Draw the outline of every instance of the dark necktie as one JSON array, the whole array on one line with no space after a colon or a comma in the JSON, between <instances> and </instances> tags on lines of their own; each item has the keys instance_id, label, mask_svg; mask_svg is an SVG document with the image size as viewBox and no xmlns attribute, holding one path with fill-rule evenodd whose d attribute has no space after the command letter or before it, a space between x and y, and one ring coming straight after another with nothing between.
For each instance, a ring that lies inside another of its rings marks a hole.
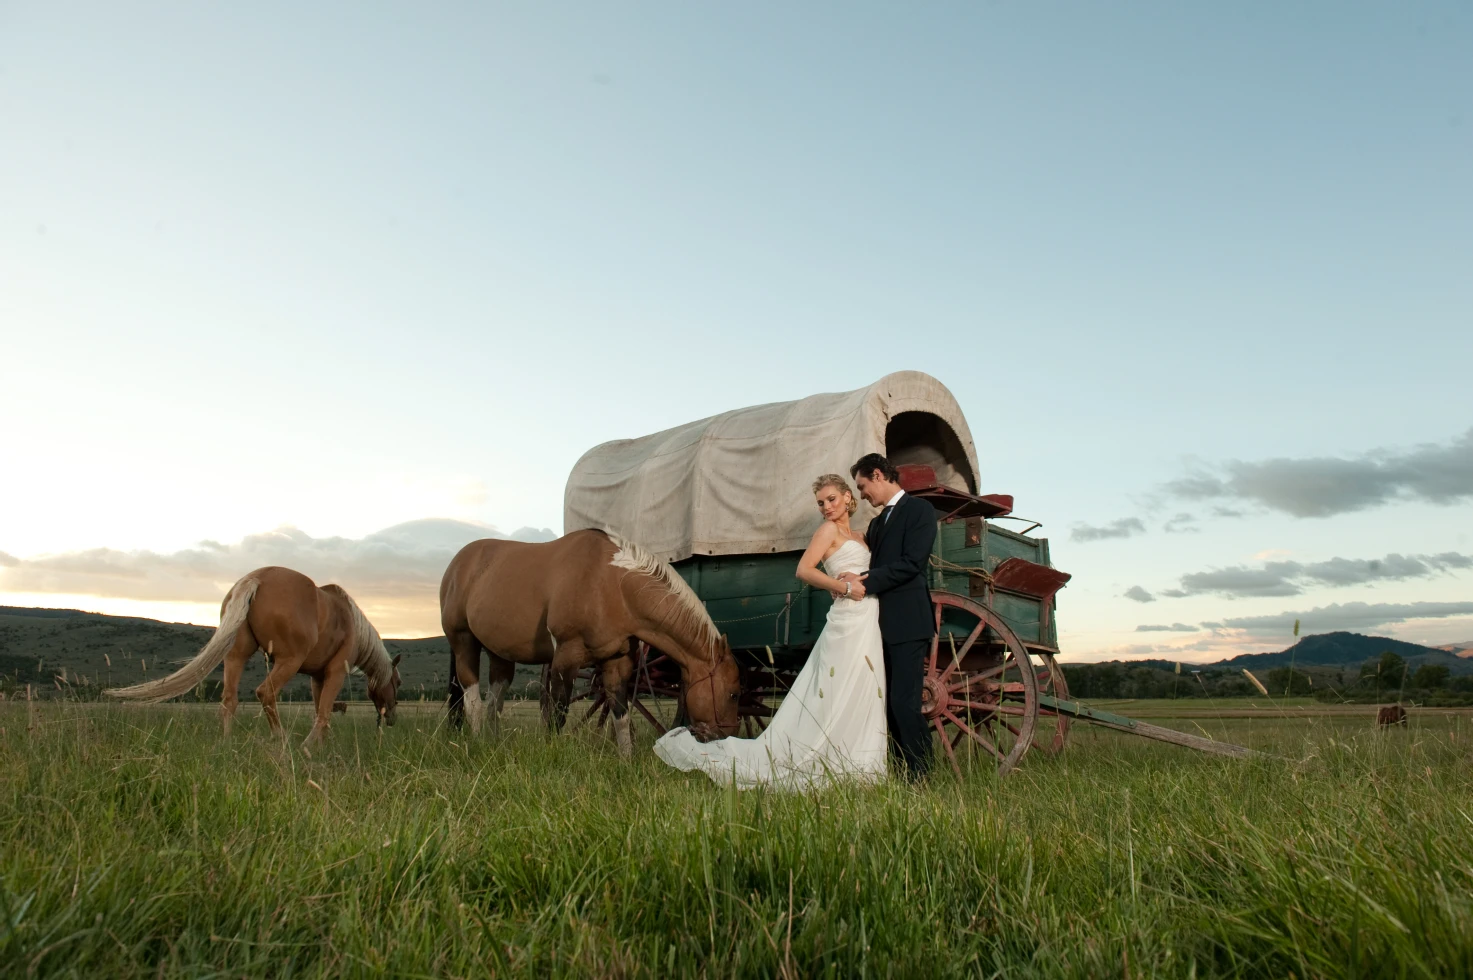
<instances>
[{"instance_id":1,"label":"dark necktie","mask_svg":"<svg viewBox=\"0 0 1473 980\"><path fill-rule=\"evenodd\" d=\"M882 522L887 525L889 519L894 508L894 505L888 505L883 509L882 516Z\"/></svg>"}]
</instances>

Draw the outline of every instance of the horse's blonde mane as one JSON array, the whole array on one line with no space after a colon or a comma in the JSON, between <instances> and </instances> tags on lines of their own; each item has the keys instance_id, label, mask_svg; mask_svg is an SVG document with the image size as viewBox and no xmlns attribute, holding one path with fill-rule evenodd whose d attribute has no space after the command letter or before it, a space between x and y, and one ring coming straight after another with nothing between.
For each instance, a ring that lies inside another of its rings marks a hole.
<instances>
[{"instance_id":1,"label":"horse's blonde mane","mask_svg":"<svg viewBox=\"0 0 1473 980\"><path fill-rule=\"evenodd\" d=\"M651 554L635 543L605 530L606 535L615 546L616 552L611 561L612 566L649 576L658 580L666 589L670 598L676 603L676 622L697 632L712 648L719 645L722 639L719 629L711 619L702 601L673 567Z\"/></svg>"},{"instance_id":2,"label":"horse's blonde mane","mask_svg":"<svg viewBox=\"0 0 1473 980\"><path fill-rule=\"evenodd\" d=\"M392 682L393 664L378 632L348 593L337 584L328 584L322 588L336 593L344 599L354 623L356 647L352 665L358 668L375 688L382 688Z\"/></svg>"}]
</instances>

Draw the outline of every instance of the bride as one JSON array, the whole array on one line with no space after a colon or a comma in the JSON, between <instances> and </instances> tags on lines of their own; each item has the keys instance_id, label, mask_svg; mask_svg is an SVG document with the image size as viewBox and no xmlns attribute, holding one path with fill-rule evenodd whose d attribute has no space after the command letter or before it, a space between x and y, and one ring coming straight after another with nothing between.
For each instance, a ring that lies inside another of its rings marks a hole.
<instances>
[{"instance_id":1,"label":"bride","mask_svg":"<svg viewBox=\"0 0 1473 980\"><path fill-rule=\"evenodd\" d=\"M798 563L797 578L813 587L828 591L836 597L823 630L808 659L768 726L756 739L727 738L702 744L685 728L674 728L655 743L654 750L663 761L681 770L700 769L718 783L746 788L767 785L785 789L806 789L839 779L874 781L886 773L887 737L882 643L876 598L851 599L849 586L837 577L847 572L862 573L869 568L869 553L862 536L850 528L850 518L858 506L844 477L828 473L814 482L813 491L824 520Z\"/></svg>"}]
</instances>

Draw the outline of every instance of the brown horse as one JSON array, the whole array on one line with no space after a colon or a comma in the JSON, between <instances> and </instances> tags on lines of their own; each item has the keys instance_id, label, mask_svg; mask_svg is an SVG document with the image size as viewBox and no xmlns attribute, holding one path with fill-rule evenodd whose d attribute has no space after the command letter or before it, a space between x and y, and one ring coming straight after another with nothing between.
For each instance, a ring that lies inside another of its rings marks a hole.
<instances>
[{"instance_id":1,"label":"brown horse","mask_svg":"<svg viewBox=\"0 0 1473 980\"><path fill-rule=\"evenodd\" d=\"M236 582L222 602L220 627L199 654L174 673L162 679L105 692L117 698L158 702L185 693L199 684L221 663L225 663L222 699L222 724L227 735L238 706L238 685L245 664L258 649L266 649L270 673L255 691L274 733L284 735L276 705L278 693L296 673L309 674L316 708L316 720L304 746L320 741L327 731L332 707L351 664L364 674L381 723L394 724L400 676L397 667L400 657L390 658L378 634L349 595L335 583L318 588L309 577L290 569L272 566L253 571Z\"/></svg>"},{"instance_id":2,"label":"brown horse","mask_svg":"<svg viewBox=\"0 0 1473 980\"><path fill-rule=\"evenodd\" d=\"M1377 726L1382 727L1388 727L1396 725L1404 726L1408 725L1406 709L1400 705L1380 706L1377 716Z\"/></svg>"},{"instance_id":3,"label":"brown horse","mask_svg":"<svg viewBox=\"0 0 1473 980\"><path fill-rule=\"evenodd\" d=\"M489 654L488 697L493 720L499 715L506 686L512 681L516 664L551 664L555 729L565 720L574 675L584 666L597 666L611 698L619 752L627 758L632 752L627 692L632 673L631 638L642 639L680 665L691 732L706 738L734 734L738 723L739 671L728 646L699 599L674 569L631 543L600 531L585 529L545 544L483 539L466 545L451 562L442 579L440 595L443 630L451 648L450 708L453 721L469 714L473 732L479 732L487 709L479 696L480 651Z\"/></svg>"}]
</instances>

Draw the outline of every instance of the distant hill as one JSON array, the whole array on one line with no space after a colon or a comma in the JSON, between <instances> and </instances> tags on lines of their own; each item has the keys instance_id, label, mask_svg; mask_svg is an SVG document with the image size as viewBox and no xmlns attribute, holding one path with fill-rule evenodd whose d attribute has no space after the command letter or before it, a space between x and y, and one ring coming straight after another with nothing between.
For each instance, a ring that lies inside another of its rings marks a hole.
<instances>
[{"instance_id":1,"label":"distant hill","mask_svg":"<svg viewBox=\"0 0 1473 980\"><path fill-rule=\"evenodd\" d=\"M1461 658L1473 658L1473 641L1463 641L1461 642L1437 646L1436 649L1451 653Z\"/></svg>"},{"instance_id":2,"label":"distant hill","mask_svg":"<svg viewBox=\"0 0 1473 980\"><path fill-rule=\"evenodd\" d=\"M1305 636L1295 646L1280 652L1241 655L1212 663L1183 663L1180 675L1175 661L1157 659L1063 664L1071 696L1083 698L1231 697L1255 695L1256 689L1242 673L1250 669L1257 681L1283 694L1291 684L1305 683L1305 692L1346 700L1369 697L1373 692L1359 690L1361 665L1389 651L1401 657L1413 671L1424 664L1440 664L1448 667L1449 680L1430 689L1412 688L1407 692L1432 704L1473 704L1473 659L1465 659L1447 651L1396 640L1345 632ZM1305 680L1293 683L1286 668L1291 664Z\"/></svg>"},{"instance_id":3,"label":"distant hill","mask_svg":"<svg viewBox=\"0 0 1473 980\"><path fill-rule=\"evenodd\" d=\"M214 628L131 617L120 617L69 609L40 609L0 606L0 682L23 685L29 683L54 695L66 684L117 687L161 676L196 654L214 633ZM392 655L403 654L401 700L441 700L445 694L450 649L443 636L418 639L387 639L384 644ZM267 672L263 656L249 661L240 686L242 700L250 699ZM512 693L523 694L540 678L540 668L519 667ZM299 676L286 686L285 697L296 699L310 697L309 680ZM346 691L351 699L366 698L362 677L352 677Z\"/></svg>"},{"instance_id":4,"label":"distant hill","mask_svg":"<svg viewBox=\"0 0 1473 980\"><path fill-rule=\"evenodd\" d=\"M214 632L214 628L66 609L40 609L0 606L0 687L30 684L54 696L66 686L116 687L159 676L197 653ZM1449 651L1382 637L1340 632L1303 637L1295 646L1280 652L1248 654L1209 664L1184 664L1184 675L1175 675L1176 661L1155 659L1080 666L1065 661L1071 686L1087 690L1087 675L1114 667L1170 674L1170 690L1193 690L1219 697L1251 692L1239 671L1248 667L1262 680L1269 669L1293 664L1313 675L1316 686L1342 683L1344 676L1353 677L1360 664L1389 650L1404 658L1414 668L1425 663L1446 664L1453 675L1473 674L1473 659ZM443 636L384 640L390 654L403 654L401 699L439 701L445 696L449 649ZM240 688L242 700L249 700L266 675L264 657L254 657L247 666ZM535 694L541 668L519 667L511 693L515 697ZM299 676L288 685L284 695L292 700L310 697L308 679ZM353 677L345 693L352 700L366 699L363 678Z\"/></svg>"},{"instance_id":5,"label":"distant hill","mask_svg":"<svg viewBox=\"0 0 1473 980\"><path fill-rule=\"evenodd\" d=\"M1357 668L1367 660L1378 658L1382 652L1391 651L1404 659L1414 668L1426 663L1447 665L1452 675L1473 674L1473 658L1458 655L1444 648L1434 648L1403 641L1348 632L1334 632L1303 637L1293 646L1282 651L1240 655L1228 659L1206 663L1182 663L1186 670L1230 670L1236 672L1246 668L1256 672L1293 664L1299 668ZM1158 659L1107 661L1107 663L1174 671L1177 661Z\"/></svg>"},{"instance_id":6,"label":"distant hill","mask_svg":"<svg viewBox=\"0 0 1473 980\"><path fill-rule=\"evenodd\" d=\"M1441 649L1383 637L1368 636L1350 632L1333 632L1302 637L1294 646L1279 652L1242 655L1209 665L1256 670L1290 665L1314 666L1355 667L1388 651L1395 653L1414 667L1429 663L1447 665L1452 674L1473 674L1473 662Z\"/></svg>"}]
</instances>

